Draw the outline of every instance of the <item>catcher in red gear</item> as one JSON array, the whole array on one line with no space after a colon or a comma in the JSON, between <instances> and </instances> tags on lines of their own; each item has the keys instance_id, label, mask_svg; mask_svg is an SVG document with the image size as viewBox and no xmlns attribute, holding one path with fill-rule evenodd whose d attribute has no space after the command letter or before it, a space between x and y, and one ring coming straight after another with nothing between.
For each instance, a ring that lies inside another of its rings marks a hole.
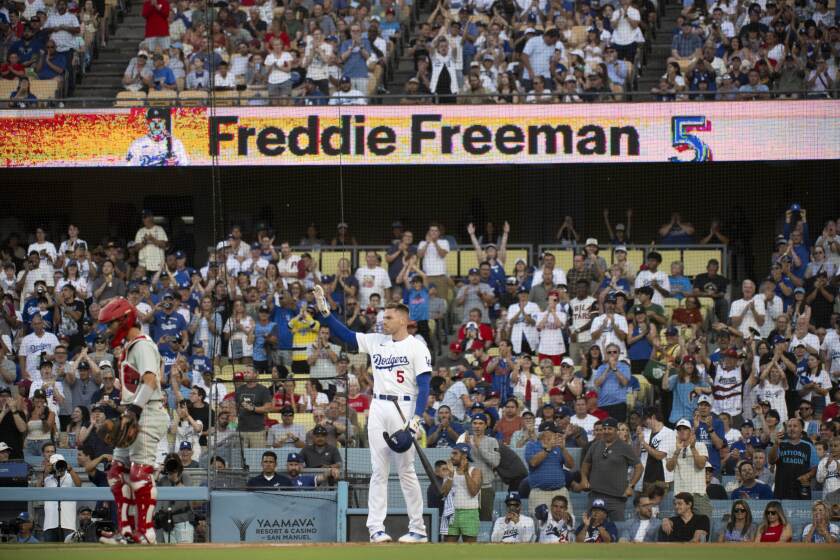
<instances>
[{"instance_id":1,"label":"catcher in red gear","mask_svg":"<svg viewBox=\"0 0 840 560\"><path fill-rule=\"evenodd\" d=\"M118 530L114 535L103 535L102 541L108 543L140 542L155 543L156 539L153 518L156 501L156 492L153 474L157 445L166 434L170 419L164 408L164 396L161 386L161 359L155 343L142 333L137 322L137 311L125 298L116 298L103 307L98 321L106 326L113 348L124 342L124 348L119 360L119 372L123 402L128 404L119 419L107 421L98 433L104 441L115 446L112 464L107 474L118 512Z\"/></svg>"}]
</instances>

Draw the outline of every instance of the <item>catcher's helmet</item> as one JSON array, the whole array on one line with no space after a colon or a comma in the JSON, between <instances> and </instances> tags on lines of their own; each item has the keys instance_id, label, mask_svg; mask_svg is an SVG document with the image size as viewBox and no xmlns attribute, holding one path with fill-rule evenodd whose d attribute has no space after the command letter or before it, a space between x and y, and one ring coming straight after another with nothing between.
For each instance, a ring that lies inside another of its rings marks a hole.
<instances>
[{"instance_id":1,"label":"catcher's helmet","mask_svg":"<svg viewBox=\"0 0 840 560\"><path fill-rule=\"evenodd\" d=\"M390 449L398 453L403 453L412 447L413 441L412 433L406 429L401 429L390 435L386 432L383 432L383 436Z\"/></svg>"},{"instance_id":2,"label":"catcher's helmet","mask_svg":"<svg viewBox=\"0 0 840 560\"><path fill-rule=\"evenodd\" d=\"M101 310L98 318L99 322L106 325L114 321L119 321L119 325L111 340L111 346L116 347L125 338L130 328L136 325L137 317L137 310L127 299L120 297L112 300L104 307Z\"/></svg>"}]
</instances>

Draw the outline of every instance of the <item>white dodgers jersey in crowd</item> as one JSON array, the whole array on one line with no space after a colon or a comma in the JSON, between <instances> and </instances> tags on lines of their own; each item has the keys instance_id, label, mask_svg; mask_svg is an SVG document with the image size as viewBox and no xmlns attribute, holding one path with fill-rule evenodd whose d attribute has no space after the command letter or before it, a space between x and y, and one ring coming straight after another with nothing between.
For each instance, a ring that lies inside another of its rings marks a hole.
<instances>
[{"instance_id":1,"label":"white dodgers jersey in crowd","mask_svg":"<svg viewBox=\"0 0 840 560\"><path fill-rule=\"evenodd\" d=\"M158 388L151 394L150 401L163 401L163 394L160 389L161 375L161 359L159 351L153 341L142 334L127 344L120 365L121 399L124 404L133 401L137 388L142 381L142 374L150 371L155 372L158 377Z\"/></svg>"},{"instance_id":2,"label":"white dodgers jersey in crowd","mask_svg":"<svg viewBox=\"0 0 840 560\"><path fill-rule=\"evenodd\" d=\"M416 380L416 376L432 371L432 363L428 348L414 337L410 336L398 342L394 341L390 335L380 334L365 334L357 333L356 337L359 351L369 354L373 370L374 388L374 393L378 395L403 395L416 396L418 391Z\"/></svg>"},{"instance_id":3,"label":"white dodgers jersey in crowd","mask_svg":"<svg viewBox=\"0 0 840 560\"><path fill-rule=\"evenodd\" d=\"M167 158L172 157L175 161L175 165L183 166L189 164L189 159L181 141L171 137L157 141L147 135L136 140L131 144L126 159L129 165L140 166L165 166ZM169 141L171 139L171 148Z\"/></svg>"}]
</instances>

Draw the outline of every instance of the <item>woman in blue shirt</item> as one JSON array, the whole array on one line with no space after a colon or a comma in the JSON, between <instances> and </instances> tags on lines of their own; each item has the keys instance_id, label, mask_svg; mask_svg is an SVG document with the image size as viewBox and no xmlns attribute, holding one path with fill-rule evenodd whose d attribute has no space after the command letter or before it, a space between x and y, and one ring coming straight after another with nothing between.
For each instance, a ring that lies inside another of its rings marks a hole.
<instances>
[{"instance_id":1,"label":"woman in blue shirt","mask_svg":"<svg viewBox=\"0 0 840 560\"><path fill-rule=\"evenodd\" d=\"M644 308L636 305L633 309L633 325L627 343L628 358L630 359L631 371L634 374L642 374L657 345L657 333L655 328L651 325L646 312Z\"/></svg>"},{"instance_id":2,"label":"woman in blue shirt","mask_svg":"<svg viewBox=\"0 0 840 560\"><path fill-rule=\"evenodd\" d=\"M706 382L701 380L695 358L689 355L684 357L677 375L663 376L662 381L662 391L673 391L673 399L669 423L674 424L681 418L692 419L697 403L697 397L702 393L711 393L711 389Z\"/></svg>"}]
</instances>

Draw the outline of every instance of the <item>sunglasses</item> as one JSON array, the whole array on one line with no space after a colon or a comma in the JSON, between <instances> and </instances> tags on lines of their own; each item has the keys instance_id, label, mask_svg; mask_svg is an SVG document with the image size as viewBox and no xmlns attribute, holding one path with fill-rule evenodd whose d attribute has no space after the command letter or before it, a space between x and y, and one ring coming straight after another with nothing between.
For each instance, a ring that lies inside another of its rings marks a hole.
<instances>
[{"instance_id":1,"label":"sunglasses","mask_svg":"<svg viewBox=\"0 0 840 560\"><path fill-rule=\"evenodd\" d=\"M733 511L736 513L745 513L747 509L743 508L738 507L740 508L735 508Z\"/></svg>"},{"instance_id":2,"label":"sunglasses","mask_svg":"<svg viewBox=\"0 0 840 560\"><path fill-rule=\"evenodd\" d=\"M607 351L607 354L609 355L616 354L620 354L618 353L620 352L612 350L614 351Z\"/></svg>"},{"instance_id":3,"label":"sunglasses","mask_svg":"<svg viewBox=\"0 0 840 560\"><path fill-rule=\"evenodd\" d=\"M283 413L282 416L285 417L289 417L294 416L294 414L290 412L288 413Z\"/></svg>"},{"instance_id":4,"label":"sunglasses","mask_svg":"<svg viewBox=\"0 0 840 560\"><path fill-rule=\"evenodd\" d=\"M774 515L772 516L777 516L778 514L778 512L774 510L770 510L772 511L767 511L766 514L767 516Z\"/></svg>"}]
</instances>

